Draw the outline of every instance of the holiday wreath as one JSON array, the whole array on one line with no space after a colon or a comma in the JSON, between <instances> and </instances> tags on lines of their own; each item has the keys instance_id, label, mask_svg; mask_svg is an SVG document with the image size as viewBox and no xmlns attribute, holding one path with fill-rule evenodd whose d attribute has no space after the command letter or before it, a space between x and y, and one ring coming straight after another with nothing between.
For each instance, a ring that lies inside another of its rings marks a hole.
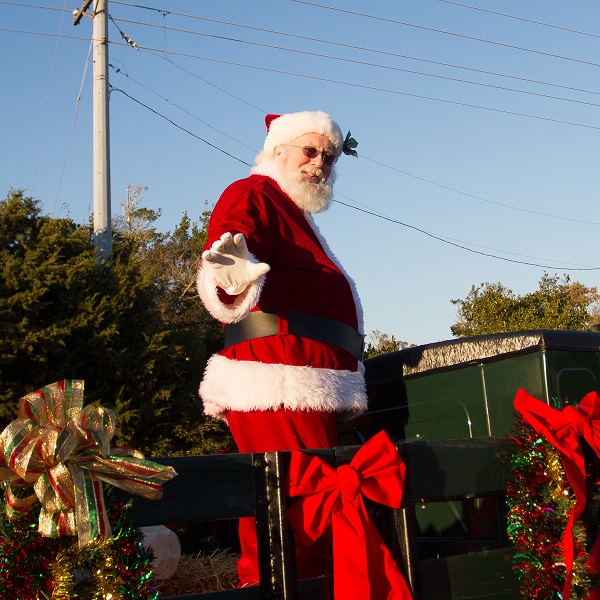
<instances>
[{"instance_id":1,"label":"holiday wreath","mask_svg":"<svg viewBox=\"0 0 600 600\"><path fill-rule=\"evenodd\" d=\"M599 591L600 543L596 542L598 529L589 523L595 521L590 517L600 497L600 397L595 393L587 394L576 407L566 405L562 410L555 409L519 390L514 403L517 413L517 425L507 487L508 515L508 534L515 547L514 567L519 578L522 598L529 600L590 600L600 598Z\"/></svg>"}]
</instances>

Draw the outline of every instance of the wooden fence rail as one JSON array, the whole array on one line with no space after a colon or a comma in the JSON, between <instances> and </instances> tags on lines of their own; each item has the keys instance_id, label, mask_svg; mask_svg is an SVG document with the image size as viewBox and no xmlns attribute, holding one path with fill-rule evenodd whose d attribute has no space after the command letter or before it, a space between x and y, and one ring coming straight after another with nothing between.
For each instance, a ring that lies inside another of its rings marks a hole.
<instances>
[{"instance_id":1,"label":"wooden fence rail","mask_svg":"<svg viewBox=\"0 0 600 600\"><path fill-rule=\"evenodd\" d=\"M488 600L518 599L518 585L512 570L512 552L504 534L494 539L480 539L457 543L456 553L427 559L420 558L423 547L429 545L429 556L434 542L417 536L415 511L425 503L471 500L477 498L496 498L502 506L512 445L508 438L482 438L464 440L401 442L395 444L408 467L403 508L396 511L375 506L373 517L381 531L383 538L405 574L416 600L463 600L481 598ZM290 455L286 451L262 454L237 454L165 458L152 460L173 466L179 476L165 484L163 501L154 502L136 498L133 507L134 519L139 526L196 521L213 521L254 515L257 520L261 586L182 596L189 600L333 600L331 577L297 581L295 574L292 547L286 521L284 488L286 465ZM334 464L345 464L353 457L359 446L309 451ZM504 527L500 519L499 532Z\"/></svg>"}]
</instances>

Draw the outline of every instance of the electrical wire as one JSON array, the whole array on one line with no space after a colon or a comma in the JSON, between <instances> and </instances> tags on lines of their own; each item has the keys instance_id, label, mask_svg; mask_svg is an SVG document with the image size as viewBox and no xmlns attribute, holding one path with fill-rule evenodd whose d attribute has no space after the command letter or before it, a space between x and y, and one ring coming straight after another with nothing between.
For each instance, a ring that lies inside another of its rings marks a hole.
<instances>
[{"instance_id":1,"label":"electrical wire","mask_svg":"<svg viewBox=\"0 0 600 600\"><path fill-rule=\"evenodd\" d=\"M371 158L361 153L362 158L383 167L401 174L448 191L468 197L472 199L513 210L563 221L591 225L600 226L599 222L576 219L528 209L496 201L494 201L447 186L423 177L418 176L390 165ZM159 97L164 101L178 108L199 122L247 148L256 152L258 151L239 140L205 122L183 107L132 77L128 73L117 67L109 65L115 73L126 77L144 89ZM239 100L238 97L217 86L213 86L221 91ZM267 111L263 108L255 107L264 115ZM176 62L168 60L168 62L175 67L179 67ZM193 72L183 69L189 75L196 76ZM213 84L202 78L198 78L209 85ZM155 56L161 58L158 54L152 53Z\"/></svg>"},{"instance_id":2,"label":"electrical wire","mask_svg":"<svg viewBox=\"0 0 600 600\"><path fill-rule=\"evenodd\" d=\"M109 67L117 74L124 76L128 79L144 89L157 96L166 102L177 108L200 123L210 128L224 136L240 144L256 153L258 152L257 150L230 135L202 120L192 113L180 105L174 102L147 86L138 81L119 68L109 63Z\"/></svg>"},{"instance_id":3,"label":"electrical wire","mask_svg":"<svg viewBox=\"0 0 600 600\"><path fill-rule=\"evenodd\" d=\"M600 267L559 267L557 266L513 259L473 249L465 245L467 242L457 242L414 226L392 218L381 213L370 210L360 208L336 199L335 202L358 211L402 226L416 231L433 239L463 250L486 257L513 263L550 269L573 271L593 271L600 270ZM246 165L251 167L252 165L238 158L182 127L166 116L138 100L124 91L111 85L111 91L120 92L129 98L193 137L201 141L232 158Z\"/></svg>"},{"instance_id":4,"label":"electrical wire","mask_svg":"<svg viewBox=\"0 0 600 600\"><path fill-rule=\"evenodd\" d=\"M48 87L42 120L42 124L35 157L30 192L33 196L34 185L37 172L37 168L45 126L46 119L54 74L55 67L58 54L58 50L61 37L62 29L64 18L64 11L61 15L58 34L56 39L55 50L53 59ZM63 9L66 5L66 0L64 0Z\"/></svg>"},{"instance_id":5,"label":"electrical wire","mask_svg":"<svg viewBox=\"0 0 600 600\"><path fill-rule=\"evenodd\" d=\"M456 37L469 40L498 46L506 48L558 59L592 66L599 67L600 63L593 62L557 54L542 51L477 37L439 29L392 19L349 10L315 3L304 0L289 0L293 2L319 8L348 14L398 25L409 27Z\"/></svg>"},{"instance_id":6,"label":"electrical wire","mask_svg":"<svg viewBox=\"0 0 600 600\"><path fill-rule=\"evenodd\" d=\"M512 205L491 200L456 189L416 175L406 172L387 164L378 161L362 154L361 157L369 161L412 178L416 179L435 186L445 190L453 192L473 199L482 201L491 204L534 215L541 216L558 220L571 222L589 225L600 226L600 222L590 221L570 218L543 212L535 211Z\"/></svg>"},{"instance_id":7,"label":"electrical wire","mask_svg":"<svg viewBox=\"0 0 600 600\"><path fill-rule=\"evenodd\" d=\"M236 38L171 27L128 19L116 18L119 22L164 29L175 32L196 35L204 37L254 46L319 58L323 58L352 64L405 73L482 87L539 97L554 100L591 106L600 107L600 103L579 100L547 94L492 84L431 73L376 63L296 49Z\"/></svg>"},{"instance_id":8,"label":"electrical wire","mask_svg":"<svg viewBox=\"0 0 600 600\"><path fill-rule=\"evenodd\" d=\"M437 240L464 250L492 258L520 264L551 269L555 269L559 267L523 261L520 261L475 250L464 245L467 242L456 243L450 239L443 237L421 229L415 226L393 219L382 214L378 214L374 211L361 209L337 200L335 201L340 204L385 220L410 228L430 237ZM182 127L164 115L163 115L142 102L138 100L123 90L111 86L111 91L121 92L132 100L169 122L173 125L197 139L236 160L248 166L252 166L250 164L236 157L186 129ZM279 73L315 79L322 80L324 79L322 78L293 73L278 71L279 70L266 69L262 67L255 67L251 65L245 65L237 63L232 63L228 61L222 61L198 56L194 56L194 58L218 62L262 70L273 71ZM534 118L539 118L546 120L580 126L589 127L595 129L599 129L596 127L573 123L560 121L556 121L552 119L547 119L543 117L539 117L534 115L525 115L521 113L514 113L510 111L505 111L498 109L491 109L487 107L483 107L474 105L465 105L477 108L481 108L489 110L493 110L499 112L507 112L510 114L516 114L520 116L528 116ZM566 267L562 267L563 269L568 270L577 271L600 270L600 267L570 268ZM540 214L555 218L560 218L553 215L549 215L544 213L537 213L523 209L489 201L489 202L500 205L519 210L523 210L526 212L531 212L534 214ZM364 86L347 82L342 82L334 80L324 80L343 85L350 85L358 87L366 87L369 89L373 89L369 86ZM191 56L180 53L168 52L163 50L144 48L147 51L168 54L176 54L186 56ZM293 1L329 9L335 10L330 7L317 5L313 3L300 0L291 0ZM463 105L465 104L434 98L424 97L427 99L431 99L454 104L459 104ZM409 94L401 92L396 92L392 90L380 90L385 92L398 93L404 95L420 97L413 94ZM464 193L457 190L452 190L452 188L446 188L446 186L442 186L428 180L423 180L436 185L460 193ZM467 194L466 195L485 201L485 199ZM556 55L550 55L559 58L568 59L567 57L563 57ZM277 48L294 52L295 50L283 48ZM241 40L233 40L244 43L252 43ZM131 41L125 36L124 37L131 46ZM269 45L257 44L269 47L274 47ZM372 17L369 15L360 15L375 18L379 17ZM313 53L307 53L310 54L315 54L318 56L324 56ZM387 165L382 165L391 168L394 168ZM338 57L327 57L336 59ZM222 37L220 36L209 36L212 37ZM379 65L368 65L371 66L381 66ZM447 33L451 34L450 32L441 32L443 33ZM482 40L478 39L478 41L485 41L487 40ZM230 38L222 38L225 39L231 40ZM573 61L578 59L569 59ZM187 32L190 33L198 33L196 32ZM488 86L491 87L499 87L497 86ZM202 36L206 34L198 34ZM355 63L359 61L351 61ZM572 219L564 219L568 221ZM546 259L538 259L542 261ZM349 11L341 11L344 12L351 12ZM31 32L23 32L26 33L33 33ZM60 39L60 32L58 37ZM490 43L495 43L493 42L487 41ZM429 27L424 29L430 29ZM459 37L465 37L464 35ZM593 64L592 62L587 64ZM594 66L600 66L599 64ZM181 109L186 112L185 109ZM460 35L458 34L452 34L455 35ZM503 45L503 44L497 43Z\"/></svg>"},{"instance_id":9,"label":"electrical wire","mask_svg":"<svg viewBox=\"0 0 600 600\"><path fill-rule=\"evenodd\" d=\"M0 0L0 5L8 5L22 7L24 8L41 9L52 11L59 11L64 13L67 12L71 13L66 7L66 2L64 3L63 8L56 7L52 7L40 5L25 4L18 2L4 0Z\"/></svg>"},{"instance_id":10,"label":"electrical wire","mask_svg":"<svg viewBox=\"0 0 600 600\"><path fill-rule=\"evenodd\" d=\"M111 0L111 4L118 4L158 12L164 16L169 15L177 16L240 28L281 36L324 44L397 58L463 70L536 84L585 93L599 95L600 91L596 91L528 78L470 67L407 55L360 46L285 32L205 17L183 13L169 11L116 0ZM594 35L583 33L581 35Z\"/></svg>"},{"instance_id":11,"label":"electrical wire","mask_svg":"<svg viewBox=\"0 0 600 600\"><path fill-rule=\"evenodd\" d=\"M486 106L440 98L374 86L321 77L314 75L309 75L278 69L201 56L182 52L169 51L143 46L138 44L138 48L166 54L190 58L273 73L285 75L362 89L386 93L458 106L505 114L560 124L595 130L600 130L600 126L553 118ZM119 42L111 41L110 44L117 45L126 45Z\"/></svg>"},{"instance_id":12,"label":"electrical wire","mask_svg":"<svg viewBox=\"0 0 600 600\"><path fill-rule=\"evenodd\" d=\"M224 89L205 79L172 61L167 56L163 56L151 50L142 47L141 50L147 52L151 55L167 62L176 68L221 92L252 108L253 108L262 114L266 113L263 109L236 95Z\"/></svg>"},{"instance_id":13,"label":"electrical wire","mask_svg":"<svg viewBox=\"0 0 600 600\"><path fill-rule=\"evenodd\" d=\"M489 203L524 212L561 220L585 224L600 225L600 223L576 219L572 219L551 214L526 209L498 202L493 201L458 190L398 169L389 165L384 164L365 156L364 158L413 178L421 180L441 188L469 197ZM142 48L157 57L162 58L174 66L214 87L227 94L263 112L263 109L259 108L211 83L188 70L175 63L166 57L163 58L160 54L165 52L162 49L156 52L150 49ZM197 118L182 107L173 103L167 99L161 96L163 100L170 102L191 116ZM230 138L243 145L246 145L234 138ZM215 128L212 128L221 133L229 137L223 132ZM209 124L197 119L204 124L211 127ZM132 79L139 85L143 85ZM152 90L154 94L158 94ZM202 59L204 57L197 57Z\"/></svg>"},{"instance_id":14,"label":"electrical wire","mask_svg":"<svg viewBox=\"0 0 600 600\"><path fill-rule=\"evenodd\" d=\"M207 80L200 77L190 71L183 68L167 58L150 50L144 49L145 51L154 56L165 60L179 69L193 76L220 91L227 94L248 105L262 112L262 109L255 106L239 97L234 95L215 85ZM129 41L130 39L121 29L115 20L109 14L109 19L111 20L119 32L122 38L128 41L129 45L133 45ZM163 53L167 52L166 48L160 51ZM135 48L139 49L136 43ZM203 123L209 126L207 123ZM220 133L224 133L218 130Z\"/></svg>"},{"instance_id":15,"label":"electrical wire","mask_svg":"<svg viewBox=\"0 0 600 600\"><path fill-rule=\"evenodd\" d=\"M252 165L217 146L209 142L203 138L183 127L158 111L152 108L129 94L123 90L115 87L109 84L111 93L112 91L121 93L133 101L170 123L177 128L187 133L193 137L222 153L247 166L251 167Z\"/></svg>"},{"instance_id":16,"label":"electrical wire","mask_svg":"<svg viewBox=\"0 0 600 600\"><path fill-rule=\"evenodd\" d=\"M111 4L115 4L157 12L164 17L170 15L230 26L297 39L316 42L329 45L392 57L442 66L454 69L463 70L530 83L589 94L600 95L600 91L597 91L569 86L554 82L549 82L492 71L470 67L386 51L311 37L237 23L178 12L115 0L111 0ZM600 37L591 33L580 31L500 13L445 0L437 0L450 4L503 16L574 33L585 36ZM35 5L27 5L22 3L0 0L0 4L5 4L23 7L60 11L65 9Z\"/></svg>"},{"instance_id":17,"label":"electrical wire","mask_svg":"<svg viewBox=\"0 0 600 600\"><path fill-rule=\"evenodd\" d=\"M596 38L600 38L600 35L595 34L588 32L573 29L562 26L547 23L504 13L460 3L449 0L436 0L439 2L486 13L507 18L545 27L585 36Z\"/></svg>"},{"instance_id":18,"label":"electrical wire","mask_svg":"<svg viewBox=\"0 0 600 600\"><path fill-rule=\"evenodd\" d=\"M512 263L538 267L547 269L556 270L581 271L599 271L600 267L559 267L550 265L518 260L476 250L465 245L465 242L457 243L448 239L414 226L373 211L360 208L338 200L334 200L334 202L355 210L416 231L431 238L452 246L472 253L499 260Z\"/></svg>"},{"instance_id":19,"label":"electrical wire","mask_svg":"<svg viewBox=\"0 0 600 600\"><path fill-rule=\"evenodd\" d=\"M90 40L90 43L87 56L85 63L79 90L77 96L75 109L72 121L65 153L61 170L54 203L53 208L52 215L54 215L65 170L73 133L78 113L84 84L90 59L91 52L93 45L93 40Z\"/></svg>"},{"instance_id":20,"label":"electrical wire","mask_svg":"<svg viewBox=\"0 0 600 600\"><path fill-rule=\"evenodd\" d=\"M8 28L0 27L0 31L11 33L31 35L45 37L58 38L57 34L44 32L22 30L20 29ZM69 39L83 41L88 42L90 38L89 37L68 35L62 34L60 39Z\"/></svg>"}]
</instances>

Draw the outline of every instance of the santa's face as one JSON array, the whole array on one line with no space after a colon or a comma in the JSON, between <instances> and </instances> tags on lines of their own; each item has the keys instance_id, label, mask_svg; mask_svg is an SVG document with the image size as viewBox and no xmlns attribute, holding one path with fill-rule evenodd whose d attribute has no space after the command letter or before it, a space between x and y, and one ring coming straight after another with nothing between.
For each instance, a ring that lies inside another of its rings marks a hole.
<instances>
[{"instance_id":1,"label":"santa's face","mask_svg":"<svg viewBox=\"0 0 600 600\"><path fill-rule=\"evenodd\" d=\"M293 140L289 143L275 148L275 161L291 175L299 173L309 182L315 184L324 183L330 176L333 164L331 160L335 148L329 139L319 134L313 133L307 133Z\"/></svg>"},{"instance_id":2,"label":"santa's face","mask_svg":"<svg viewBox=\"0 0 600 600\"><path fill-rule=\"evenodd\" d=\"M333 154L333 146L329 139L319 134L310 133L299 137L288 144L276 147L273 162L273 171L268 174L274 178L280 186L303 211L311 213L323 212L331 205L335 175L331 158Z\"/></svg>"}]
</instances>

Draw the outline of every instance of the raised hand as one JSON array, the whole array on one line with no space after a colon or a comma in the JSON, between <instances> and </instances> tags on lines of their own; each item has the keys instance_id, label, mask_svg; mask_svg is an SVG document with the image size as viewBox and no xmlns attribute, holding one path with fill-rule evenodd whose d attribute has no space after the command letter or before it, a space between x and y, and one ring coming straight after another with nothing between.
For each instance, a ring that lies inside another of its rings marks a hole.
<instances>
[{"instance_id":1,"label":"raised hand","mask_svg":"<svg viewBox=\"0 0 600 600\"><path fill-rule=\"evenodd\" d=\"M270 270L270 266L266 263L259 262L249 253L244 235L240 233L233 236L229 232L222 235L220 239L214 242L211 247L202 253L203 268L208 268L217 286L221 288L229 295L237 295L241 293L252 283L256 281Z\"/></svg>"}]
</instances>

